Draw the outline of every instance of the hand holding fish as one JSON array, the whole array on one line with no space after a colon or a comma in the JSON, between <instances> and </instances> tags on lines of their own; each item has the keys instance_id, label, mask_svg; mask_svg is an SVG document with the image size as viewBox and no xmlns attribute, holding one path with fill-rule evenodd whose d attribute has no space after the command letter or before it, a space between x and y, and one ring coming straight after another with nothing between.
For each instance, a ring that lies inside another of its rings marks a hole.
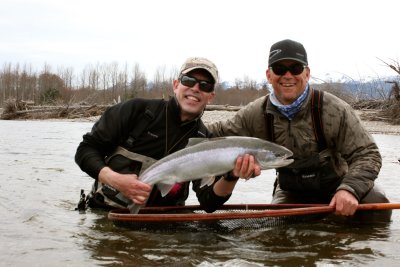
<instances>
[{"instance_id":1,"label":"hand holding fish","mask_svg":"<svg viewBox=\"0 0 400 267\"><path fill-rule=\"evenodd\" d=\"M245 154L237 157L234 166L233 170L223 176L224 178L220 179L214 186L213 189L216 195L221 196L226 196L232 193L237 182L241 178L247 180L253 177L257 176L261 174L261 167L257 164L254 156L250 154ZM231 180L230 180L225 177L228 174Z\"/></svg>"},{"instance_id":2,"label":"hand holding fish","mask_svg":"<svg viewBox=\"0 0 400 267\"><path fill-rule=\"evenodd\" d=\"M105 167L100 170L98 180L104 184L108 184L123 194L127 198L131 200L136 204L140 205L144 205L151 192L152 186L145 183L139 180L138 179L137 175L133 174L121 174L114 171L110 167Z\"/></svg>"},{"instance_id":3,"label":"hand holding fish","mask_svg":"<svg viewBox=\"0 0 400 267\"><path fill-rule=\"evenodd\" d=\"M234 169L232 171L232 176L239 177L247 180L251 178L253 178L260 175L261 173L261 168L256 162L254 156L249 154L245 154L244 156L239 156L236 161Z\"/></svg>"}]
</instances>

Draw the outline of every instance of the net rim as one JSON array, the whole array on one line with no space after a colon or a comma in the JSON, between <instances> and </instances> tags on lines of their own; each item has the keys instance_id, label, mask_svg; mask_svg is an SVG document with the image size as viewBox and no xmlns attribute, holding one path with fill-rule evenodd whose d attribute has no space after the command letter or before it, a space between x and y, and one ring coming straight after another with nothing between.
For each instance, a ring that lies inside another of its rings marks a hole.
<instances>
[{"instance_id":1,"label":"net rim","mask_svg":"<svg viewBox=\"0 0 400 267\"><path fill-rule=\"evenodd\" d=\"M128 209L119 209L111 210L108 214L108 219L109 219L115 222L129 221L134 222L174 222L197 221L206 221L225 220L242 219L287 216L296 216L321 213L328 213L333 211L334 209L326 204L228 204L223 206L213 213L205 213L200 205L175 206L155 207L148 207L142 208L138 214L131 214ZM194 213L167 213L173 211L189 211ZM202 213L195 213L197 211Z\"/></svg>"}]
</instances>

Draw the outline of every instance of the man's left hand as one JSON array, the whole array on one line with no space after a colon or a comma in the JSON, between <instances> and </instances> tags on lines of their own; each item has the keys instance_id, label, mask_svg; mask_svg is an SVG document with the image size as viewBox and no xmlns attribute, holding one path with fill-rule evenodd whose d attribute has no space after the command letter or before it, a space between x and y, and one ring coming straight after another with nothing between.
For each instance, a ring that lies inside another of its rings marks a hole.
<instances>
[{"instance_id":1,"label":"man's left hand","mask_svg":"<svg viewBox=\"0 0 400 267\"><path fill-rule=\"evenodd\" d=\"M352 216L357 210L358 205L359 203L355 196L351 193L345 190L338 190L332 199L329 205L335 207L335 214L346 216Z\"/></svg>"}]
</instances>

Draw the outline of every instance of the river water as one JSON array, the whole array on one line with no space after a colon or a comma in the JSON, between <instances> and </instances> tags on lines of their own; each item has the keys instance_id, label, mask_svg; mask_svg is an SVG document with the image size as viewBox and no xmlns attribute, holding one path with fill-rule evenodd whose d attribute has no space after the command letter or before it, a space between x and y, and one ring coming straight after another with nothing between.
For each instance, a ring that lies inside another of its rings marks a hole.
<instances>
[{"instance_id":1,"label":"river water","mask_svg":"<svg viewBox=\"0 0 400 267\"><path fill-rule=\"evenodd\" d=\"M381 225L360 225L346 224L325 220L314 222L278 225L259 229L229 232L207 231L181 231L175 232L153 231L137 231L116 226L107 217L107 213L87 210L84 214L74 210L79 199L80 189L89 190L93 181L74 164L75 150L84 133L90 130L93 122L41 121L0 121L0 201L0 266L175 266L329 266L341 264L347 266L398 266L400 259L400 210L393 210L392 223ZM398 161L400 154L400 136L374 135L382 153L383 165L377 184L381 185L392 202L400 203L400 165ZM261 176L246 182L240 182L228 203L270 203L274 171L264 171ZM197 204L197 200L191 194L187 204Z\"/></svg>"}]
</instances>

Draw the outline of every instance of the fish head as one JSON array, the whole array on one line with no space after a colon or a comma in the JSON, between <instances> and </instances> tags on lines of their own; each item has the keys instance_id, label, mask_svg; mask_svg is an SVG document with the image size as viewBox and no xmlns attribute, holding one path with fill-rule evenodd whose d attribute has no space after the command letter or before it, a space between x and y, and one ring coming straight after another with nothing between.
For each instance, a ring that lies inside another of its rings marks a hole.
<instances>
[{"instance_id":1,"label":"fish head","mask_svg":"<svg viewBox=\"0 0 400 267\"><path fill-rule=\"evenodd\" d=\"M294 160L289 158L293 156L292 151L280 145L264 140L262 147L256 153L255 157L257 162L262 169L270 169L283 167L291 164Z\"/></svg>"}]
</instances>

